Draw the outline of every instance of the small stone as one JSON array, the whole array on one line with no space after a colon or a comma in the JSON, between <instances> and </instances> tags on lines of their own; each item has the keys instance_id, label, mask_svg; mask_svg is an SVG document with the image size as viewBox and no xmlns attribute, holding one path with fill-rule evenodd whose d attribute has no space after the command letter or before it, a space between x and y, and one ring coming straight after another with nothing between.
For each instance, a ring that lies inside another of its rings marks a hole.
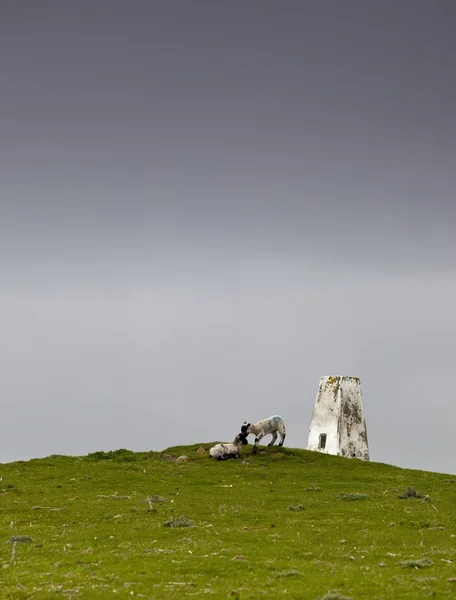
<instances>
[{"instance_id":1,"label":"small stone","mask_svg":"<svg viewBox=\"0 0 456 600\"><path fill-rule=\"evenodd\" d=\"M189 457L185 455L182 455L177 458L175 462L178 463L185 463L189 462Z\"/></svg>"}]
</instances>

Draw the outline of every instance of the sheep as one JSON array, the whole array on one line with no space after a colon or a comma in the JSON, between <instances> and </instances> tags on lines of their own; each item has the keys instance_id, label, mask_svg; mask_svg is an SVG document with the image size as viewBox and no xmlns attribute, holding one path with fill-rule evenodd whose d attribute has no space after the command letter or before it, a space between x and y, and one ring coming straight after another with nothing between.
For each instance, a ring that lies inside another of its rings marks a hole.
<instances>
[{"instance_id":1,"label":"sheep","mask_svg":"<svg viewBox=\"0 0 456 600\"><path fill-rule=\"evenodd\" d=\"M242 445L247 444L247 440L246 435L242 434L238 434L232 443L221 443L214 446L210 449L209 454L209 458L214 458L219 461L224 460L231 458L238 458L240 457Z\"/></svg>"},{"instance_id":2,"label":"sheep","mask_svg":"<svg viewBox=\"0 0 456 600\"><path fill-rule=\"evenodd\" d=\"M246 437L250 434L254 434L256 436L253 448L253 453L257 452L258 445L260 441L265 435L272 434L272 439L268 446L274 445L279 433L281 440L280 438L279 446L283 445L286 435L286 430L285 423L282 417L278 415L275 415L253 424L245 422L244 423L241 428L241 434Z\"/></svg>"}]
</instances>

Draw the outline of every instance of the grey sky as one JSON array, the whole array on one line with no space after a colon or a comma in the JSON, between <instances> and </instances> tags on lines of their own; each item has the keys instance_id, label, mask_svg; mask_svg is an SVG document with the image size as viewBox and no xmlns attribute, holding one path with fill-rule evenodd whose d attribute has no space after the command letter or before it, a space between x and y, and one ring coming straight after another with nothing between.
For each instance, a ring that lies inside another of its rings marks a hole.
<instances>
[{"instance_id":1,"label":"grey sky","mask_svg":"<svg viewBox=\"0 0 456 600\"><path fill-rule=\"evenodd\" d=\"M454 473L451 423L456 419L456 404L452 397L455 358L456 248L456 77L455 4L451 1L329 0L268 2L263 0L199 1L79 0L73 3L6 0L0 6L0 237L1 391L3 409L0 462L56 453L84 454L102 448L162 449L170 445L233 438L243 420L256 420L278 411L288 423L288 445L304 447L320 375L343 374L361 376L372 460Z\"/></svg>"}]
</instances>

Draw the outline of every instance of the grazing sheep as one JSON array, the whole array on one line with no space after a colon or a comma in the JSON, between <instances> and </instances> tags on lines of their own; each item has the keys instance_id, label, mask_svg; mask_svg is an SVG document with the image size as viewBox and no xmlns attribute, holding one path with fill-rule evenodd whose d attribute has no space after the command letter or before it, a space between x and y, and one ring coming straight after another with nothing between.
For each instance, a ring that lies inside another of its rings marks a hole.
<instances>
[{"instance_id":1,"label":"grazing sheep","mask_svg":"<svg viewBox=\"0 0 456 600\"><path fill-rule=\"evenodd\" d=\"M246 437L250 434L256 435L252 453L256 453L260 441L265 435L272 434L272 439L268 446L274 445L274 444L279 434L281 439L280 438L279 446L283 445L286 435L286 430L285 423L282 417L278 415L275 415L253 424L245 422L244 423L241 428L241 434Z\"/></svg>"},{"instance_id":2,"label":"grazing sheep","mask_svg":"<svg viewBox=\"0 0 456 600\"><path fill-rule=\"evenodd\" d=\"M240 456L242 445L247 444L246 436L242 434L237 435L232 443L224 443L218 444L212 447L209 452L209 456L218 460L225 460L231 458L239 458Z\"/></svg>"}]
</instances>

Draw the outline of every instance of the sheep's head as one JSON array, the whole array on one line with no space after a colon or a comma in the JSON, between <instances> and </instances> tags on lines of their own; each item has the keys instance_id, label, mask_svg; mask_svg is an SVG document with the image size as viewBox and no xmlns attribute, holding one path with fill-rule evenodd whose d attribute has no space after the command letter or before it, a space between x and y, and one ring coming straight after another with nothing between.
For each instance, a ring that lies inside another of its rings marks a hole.
<instances>
[{"instance_id":1,"label":"sheep's head","mask_svg":"<svg viewBox=\"0 0 456 600\"><path fill-rule=\"evenodd\" d=\"M241 433L237 435L234 441L234 444L242 443L242 445L246 445L248 443L247 439L247 435L241 432Z\"/></svg>"},{"instance_id":2,"label":"sheep's head","mask_svg":"<svg viewBox=\"0 0 456 600\"><path fill-rule=\"evenodd\" d=\"M245 436L249 435L248 434L248 428L251 424L246 422L245 421L241 427L241 434L243 434Z\"/></svg>"},{"instance_id":3,"label":"sheep's head","mask_svg":"<svg viewBox=\"0 0 456 600\"><path fill-rule=\"evenodd\" d=\"M239 444L240 442L244 447L247 443L248 444L247 438L247 434L242 432L236 436L236 437L234 441L235 444Z\"/></svg>"}]
</instances>

